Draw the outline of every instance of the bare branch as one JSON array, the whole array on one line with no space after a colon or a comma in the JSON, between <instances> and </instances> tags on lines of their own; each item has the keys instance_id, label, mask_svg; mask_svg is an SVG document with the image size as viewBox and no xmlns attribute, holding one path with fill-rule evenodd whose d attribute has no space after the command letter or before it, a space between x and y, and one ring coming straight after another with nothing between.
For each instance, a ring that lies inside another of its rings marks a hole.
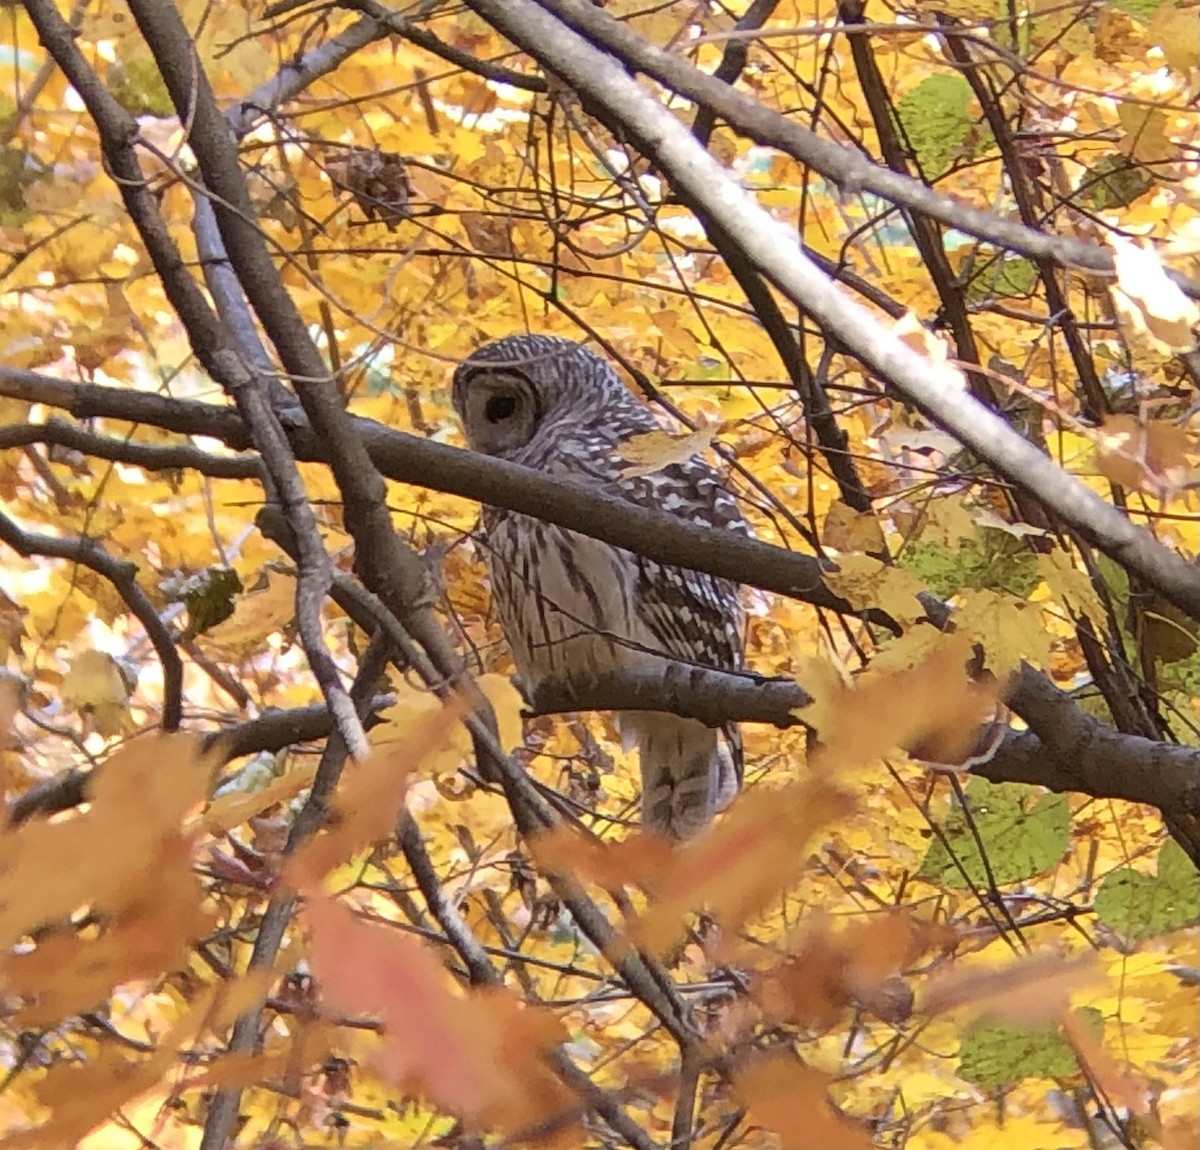
<instances>
[{"instance_id":1,"label":"bare branch","mask_svg":"<svg viewBox=\"0 0 1200 1150\"><path fill-rule=\"evenodd\" d=\"M94 571L111 582L132 614L142 623L162 666L164 688L161 727L167 731L178 730L182 717L183 666L173 638L150 600L137 582L137 566L131 562L115 559L94 540L86 537L53 536L24 530L6 515L0 512L0 539L25 557L40 556L69 560Z\"/></svg>"},{"instance_id":2,"label":"bare branch","mask_svg":"<svg viewBox=\"0 0 1200 1150\"><path fill-rule=\"evenodd\" d=\"M257 457L249 455L219 456L190 445L150 445L127 439L105 436L81 428L59 417L52 417L43 424L21 424L0 428L0 450L37 443L70 449L88 456L132 465L151 472L189 470L215 478L262 479L262 467Z\"/></svg>"}]
</instances>

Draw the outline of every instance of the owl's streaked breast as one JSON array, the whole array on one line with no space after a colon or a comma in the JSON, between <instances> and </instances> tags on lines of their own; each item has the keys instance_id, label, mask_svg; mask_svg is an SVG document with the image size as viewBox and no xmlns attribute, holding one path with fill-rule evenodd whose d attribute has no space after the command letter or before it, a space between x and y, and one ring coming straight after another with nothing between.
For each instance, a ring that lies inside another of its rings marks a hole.
<instances>
[{"instance_id":1,"label":"owl's streaked breast","mask_svg":"<svg viewBox=\"0 0 1200 1150\"><path fill-rule=\"evenodd\" d=\"M488 564L498 611L521 677L533 684L546 677L572 677L643 659L654 644L636 611L633 580L636 571L630 554L588 537L519 515L501 515L488 527Z\"/></svg>"}]
</instances>

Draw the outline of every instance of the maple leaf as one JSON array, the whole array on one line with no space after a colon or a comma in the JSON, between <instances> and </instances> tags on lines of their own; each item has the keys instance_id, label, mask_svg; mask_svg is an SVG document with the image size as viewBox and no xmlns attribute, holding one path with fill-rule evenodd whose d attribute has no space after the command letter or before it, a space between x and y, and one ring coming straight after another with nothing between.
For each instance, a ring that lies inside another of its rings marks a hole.
<instances>
[{"instance_id":1,"label":"maple leaf","mask_svg":"<svg viewBox=\"0 0 1200 1150\"><path fill-rule=\"evenodd\" d=\"M327 1009L347 1014L374 1014L383 1020L385 1041L374 1062L377 1073L398 1086L419 1089L438 1107L478 1125L512 1132L570 1111L573 1099L544 1063L545 1052L566 1037L556 1019L545 1010L526 1008L502 987L458 991L444 967L423 944L393 928L364 922L338 901L310 892L304 914L310 929L310 960Z\"/></svg>"},{"instance_id":2,"label":"maple leaf","mask_svg":"<svg viewBox=\"0 0 1200 1150\"><path fill-rule=\"evenodd\" d=\"M873 1142L865 1129L835 1112L829 1100L830 1076L805 1065L791 1054L775 1053L760 1058L735 1074L734 1090L757 1122L778 1134L784 1150L869 1150Z\"/></svg>"},{"instance_id":3,"label":"maple leaf","mask_svg":"<svg viewBox=\"0 0 1200 1150\"><path fill-rule=\"evenodd\" d=\"M284 873L287 880L297 886L308 886L365 847L393 836L404 803L408 777L425 759L436 751L456 725L463 710L462 700L441 704L412 717L405 737L376 751L366 761L350 765L334 802L335 824L332 829L306 842L290 859Z\"/></svg>"},{"instance_id":4,"label":"maple leaf","mask_svg":"<svg viewBox=\"0 0 1200 1150\"><path fill-rule=\"evenodd\" d=\"M701 453L710 446L719 427L703 427L684 435L674 435L664 430L655 430L632 436L623 442L615 453L616 459L632 466L623 467L622 471L625 476L634 477L651 475L671 465L685 463L694 455Z\"/></svg>"},{"instance_id":5,"label":"maple leaf","mask_svg":"<svg viewBox=\"0 0 1200 1150\"><path fill-rule=\"evenodd\" d=\"M1145 334L1160 348L1169 352L1182 352L1191 348L1195 339L1193 330L1200 321L1200 305L1186 297L1181 289L1168 278L1155 252L1141 247L1131 241L1112 234L1108 241L1113 250L1117 281L1110 291L1119 317L1136 333ZM1128 114L1139 118L1136 123L1138 147L1152 147L1155 132L1161 133L1162 111L1122 104L1122 119Z\"/></svg>"},{"instance_id":6,"label":"maple leaf","mask_svg":"<svg viewBox=\"0 0 1200 1150\"><path fill-rule=\"evenodd\" d=\"M688 913L701 907L727 932L735 932L794 882L807 864L806 844L819 830L853 810L853 798L827 781L813 779L776 789L761 788L741 795L721 821L703 834L683 845L654 884L648 884L651 904L645 913L630 925L631 938L653 950L663 951L676 942Z\"/></svg>"},{"instance_id":7,"label":"maple leaf","mask_svg":"<svg viewBox=\"0 0 1200 1150\"><path fill-rule=\"evenodd\" d=\"M0 838L0 944L7 947L40 924L64 918L83 905L96 904L113 914L145 897L161 897L155 865L167 853L183 848L182 819L203 800L216 759L202 753L198 739L187 735L157 736L141 738L110 757L97 769L90 809L58 822L32 820Z\"/></svg>"},{"instance_id":8,"label":"maple leaf","mask_svg":"<svg viewBox=\"0 0 1200 1150\"><path fill-rule=\"evenodd\" d=\"M1064 1016L1070 994L1097 978L1096 966L1089 959L1066 959L1057 955L1046 954L1029 957L1000 969L988 970L955 970L939 975L929 982L920 1006L927 1013L937 1013L968 1006L978 1013L996 1014L1015 1022L1034 1023L1060 1019Z\"/></svg>"}]
</instances>

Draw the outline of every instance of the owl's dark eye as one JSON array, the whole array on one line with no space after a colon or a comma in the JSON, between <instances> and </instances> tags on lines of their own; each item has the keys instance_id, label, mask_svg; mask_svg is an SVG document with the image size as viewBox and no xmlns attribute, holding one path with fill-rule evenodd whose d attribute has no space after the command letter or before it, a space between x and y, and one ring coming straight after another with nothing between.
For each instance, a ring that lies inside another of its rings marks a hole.
<instances>
[{"instance_id":1,"label":"owl's dark eye","mask_svg":"<svg viewBox=\"0 0 1200 1150\"><path fill-rule=\"evenodd\" d=\"M499 423L510 417L515 413L517 406L517 398L511 395L494 395L488 399L484 411L485 417L491 424Z\"/></svg>"}]
</instances>

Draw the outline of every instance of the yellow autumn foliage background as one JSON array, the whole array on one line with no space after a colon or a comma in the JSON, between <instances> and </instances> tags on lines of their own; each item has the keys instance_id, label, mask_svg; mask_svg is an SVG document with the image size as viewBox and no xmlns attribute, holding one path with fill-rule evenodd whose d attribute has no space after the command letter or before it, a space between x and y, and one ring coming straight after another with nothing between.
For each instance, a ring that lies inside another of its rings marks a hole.
<instances>
[{"instance_id":1,"label":"yellow autumn foliage background","mask_svg":"<svg viewBox=\"0 0 1200 1150\"><path fill-rule=\"evenodd\" d=\"M239 1088L237 1146L418 1145L611 1144L612 1134L553 1068L565 1056L657 1146L669 1145L689 1069L661 1019L614 973L616 958L643 950L661 960L692 1015L703 1063L687 1137L695 1147L1186 1147L1197 1137L1196 878L1156 809L1102 797L987 784L936 766L915 749L960 743L974 732L982 701L959 671L977 644L998 694L1024 660L1111 724L1093 664L1116 663L1161 719L1164 741L1197 746L1196 626L1076 539L1016 517L1009 489L785 302L782 310L832 407L871 509L848 506L767 330L698 222L649 163L552 79L535 91L473 74L401 34L380 36L261 116L264 85L373 14L376 7L178 2L199 60L234 126L249 191L278 270L354 416L461 446L448 392L452 368L484 340L526 330L591 340L665 419L624 457L647 473L699 450L725 471L759 539L838 562L824 584L856 609L882 608L899 633L752 589L746 659L757 674L795 679L814 697L806 728L746 725L747 791L714 831L673 855L636 834L637 766L605 715L524 717L473 533L478 505L428 488L389 484L392 525L434 574L438 613L496 713L500 746L588 827L526 840L500 787L479 774L470 733L410 668L380 677L372 759L347 766L340 793L361 796L303 851L288 839L310 796L325 741L280 737L231 758L206 736L323 702L296 635L296 570L254 524L266 498L259 480L117 461L19 430L76 415L83 430L150 448L184 443L228 462L224 443L26 397L22 375L220 405L109 174L95 126L19 4L0 4L0 513L26 531L93 541L131 571L183 656L184 734L162 736L163 665L117 584L83 563L0 550L0 775L9 804L50 786L75 799L8 828L0 842L0 1131L12 1146L201 1147L217 1091ZM948 228L938 232L980 359L1007 418L1069 472L1193 561L1200 549L1193 335L1197 308L1162 269L1196 279L1200 249L1196 8L1187 3L867 5L867 42L916 168L943 195L1016 218L1006 154L936 34L941 20L962 21L987 49L985 72L1045 230L1114 245L1118 276L1055 273L1110 407L1102 423L1083 412L1071 353L1032 261ZM708 147L747 190L935 363L957 359L938 286L899 211L716 125ZM763 104L878 159L883 145L833 0L781 0L754 38L739 84ZM61 7L96 78L137 121L142 169L190 275L201 275L192 224L198 170L149 50L120 0ZM748 4L609 1L603 11L711 73ZM447 49L533 79L544 75L468 8L433 3L394 10ZM444 900L493 965L495 985L472 981L390 832L405 801ZM330 469L307 461L299 469L335 571L352 576L352 546ZM616 926L603 954L566 909L551 873L586 891ZM341 608L325 603L323 636L348 682L368 643ZM278 955L257 971L251 957L272 915L282 922ZM927 593L952 603L954 635L922 623ZM227 1053L234 1020L263 1009L247 1053ZM1141 900L1153 929L1132 932L1117 887ZM696 108L663 96L685 125Z\"/></svg>"}]
</instances>

